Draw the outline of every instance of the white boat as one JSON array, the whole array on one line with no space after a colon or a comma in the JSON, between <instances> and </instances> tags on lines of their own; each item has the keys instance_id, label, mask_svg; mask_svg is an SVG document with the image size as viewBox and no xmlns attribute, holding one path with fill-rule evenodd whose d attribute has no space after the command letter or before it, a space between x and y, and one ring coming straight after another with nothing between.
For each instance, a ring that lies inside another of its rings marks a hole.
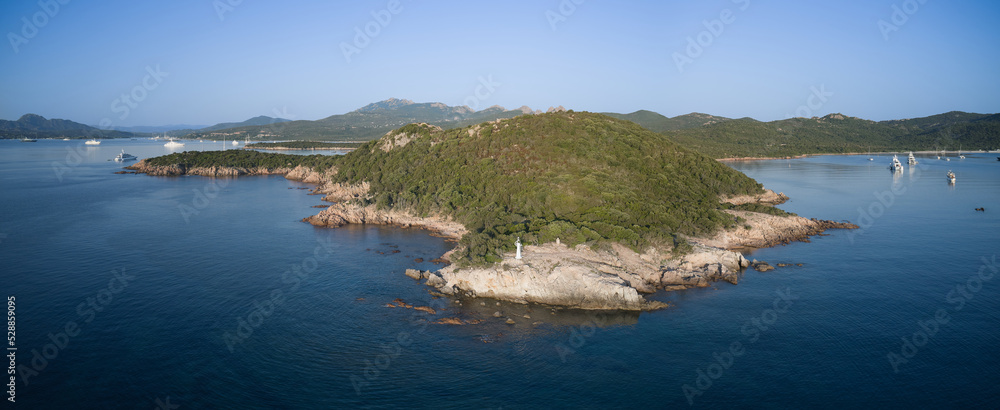
<instances>
[{"instance_id":1,"label":"white boat","mask_svg":"<svg viewBox=\"0 0 1000 410\"><path fill-rule=\"evenodd\" d=\"M85 142L86 145L97 145L101 144L101 141L94 139L92 139Z\"/></svg>"},{"instance_id":2,"label":"white boat","mask_svg":"<svg viewBox=\"0 0 1000 410\"><path fill-rule=\"evenodd\" d=\"M955 183L956 179L956 177L953 171L949 170L946 176L950 184L951 183Z\"/></svg>"},{"instance_id":3,"label":"white boat","mask_svg":"<svg viewBox=\"0 0 1000 410\"><path fill-rule=\"evenodd\" d=\"M138 158L136 156L126 153L125 152L123 148L121 152L113 160L117 162L121 162L135 160Z\"/></svg>"},{"instance_id":4,"label":"white boat","mask_svg":"<svg viewBox=\"0 0 1000 410\"><path fill-rule=\"evenodd\" d=\"M234 139L232 142L233 147L234 146L238 146L239 145L239 141L238 141Z\"/></svg>"},{"instance_id":5,"label":"white boat","mask_svg":"<svg viewBox=\"0 0 1000 410\"><path fill-rule=\"evenodd\" d=\"M914 156L912 152L909 152L908 159L908 164L911 165L916 165L917 163L917 161Z\"/></svg>"},{"instance_id":6,"label":"white boat","mask_svg":"<svg viewBox=\"0 0 1000 410\"><path fill-rule=\"evenodd\" d=\"M895 172L898 172L903 170L903 166L896 155L894 155L892 161L892 162L889 167L889 169Z\"/></svg>"},{"instance_id":7,"label":"white boat","mask_svg":"<svg viewBox=\"0 0 1000 410\"><path fill-rule=\"evenodd\" d=\"M70 141L70 138L63 138L63 141Z\"/></svg>"},{"instance_id":8,"label":"white boat","mask_svg":"<svg viewBox=\"0 0 1000 410\"><path fill-rule=\"evenodd\" d=\"M163 146L171 148L183 147L185 143L178 142L168 137L164 133L164 138L168 138L168 142Z\"/></svg>"},{"instance_id":9,"label":"white boat","mask_svg":"<svg viewBox=\"0 0 1000 410\"><path fill-rule=\"evenodd\" d=\"M36 139L28 138L27 137L22 139L21 138L21 142L37 142L37 140Z\"/></svg>"},{"instance_id":10,"label":"white boat","mask_svg":"<svg viewBox=\"0 0 1000 410\"><path fill-rule=\"evenodd\" d=\"M966 157L965 156L961 154L961 147L960 145L960 149L958 153L959 155L959 159L966 159Z\"/></svg>"}]
</instances>

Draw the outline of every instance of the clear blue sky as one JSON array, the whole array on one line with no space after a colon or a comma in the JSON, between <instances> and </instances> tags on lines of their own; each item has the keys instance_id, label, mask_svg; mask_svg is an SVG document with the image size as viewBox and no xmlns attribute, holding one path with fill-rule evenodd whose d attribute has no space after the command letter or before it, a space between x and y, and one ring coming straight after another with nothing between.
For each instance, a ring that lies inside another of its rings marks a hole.
<instances>
[{"instance_id":1,"label":"clear blue sky","mask_svg":"<svg viewBox=\"0 0 1000 410\"><path fill-rule=\"evenodd\" d=\"M106 118L114 125L211 124L263 115L312 120L351 111L368 103L392 97L457 105L478 101L479 109L494 105L540 109L558 105L577 110L625 112L646 109L672 116L693 112L771 120L802 113L821 115L834 112L876 120L918 117L956 110L985 113L1000 112L1000 1L885 0L843 1L615 1L545 0L489 2L399 0L400 11L348 62L340 43L354 45L355 27L375 29L372 12L387 9L388 1L302 1L218 0L70 1L50 15L35 1L4 1L0 7L0 27L5 37L0 53L0 119L16 119L27 112L94 125ZM121 94L143 97L124 113ZM716 36L703 23L719 19L729 9L728 22L715 24ZM688 37L697 40L709 46L688 53ZM478 88L482 77L500 85ZM167 75L147 78L147 68ZM690 58L679 71L676 57ZM25 32L23 18L36 21ZM827 94L810 99L814 88ZM894 28L879 27L880 19ZM901 10L893 21L894 6Z\"/></svg>"}]
</instances>

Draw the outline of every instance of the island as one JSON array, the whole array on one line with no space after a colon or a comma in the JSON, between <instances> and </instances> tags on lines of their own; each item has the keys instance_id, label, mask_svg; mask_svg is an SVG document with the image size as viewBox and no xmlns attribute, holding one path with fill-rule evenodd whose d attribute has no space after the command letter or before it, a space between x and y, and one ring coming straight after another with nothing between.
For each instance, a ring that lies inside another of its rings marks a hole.
<instances>
[{"instance_id":1,"label":"island","mask_svg":"<svg viewBox=\"0 0 1000 410\"><path fill-rule=\"evenodd\" d=\"M665 306L642 296L653 292L703 286L722 280L736 284L742 271L750 264L739 251L802 240L832 228L856 228L854 224L803 218L773 207L788 198L765 189L754 180L712 158L682 147L665 135L649 131L631 122L593 113L566 111L520 116L448 130L424 123L403 126L342 156L300 156L241 151L185 153L185 157L147 159L129 168L148 174L226 176L278 174L319 184L315 191L332 204L318 214L303 219L313 225L334 227L346 224L388 224L429 229L457 243L443 258L451 264L435 272L407 272L443 294L467 297L486 297L523 303L539 303L584 309L649 310ZM264 157L243 158L238 154L251 152ZM521 259L516 258L517 242L523 243Z\"/></svg>"}]
</instances>

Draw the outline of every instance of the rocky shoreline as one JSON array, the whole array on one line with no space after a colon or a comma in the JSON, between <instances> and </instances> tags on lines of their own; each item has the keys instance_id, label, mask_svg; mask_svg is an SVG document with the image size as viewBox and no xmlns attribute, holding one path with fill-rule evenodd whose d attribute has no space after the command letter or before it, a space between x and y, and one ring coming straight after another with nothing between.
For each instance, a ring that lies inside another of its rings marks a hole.
<instances>
[{"instance_id":1,"label":"rocky shoreline","mask_svg":"<svg viewBox=\"0 0 1000 410\"><path fill-rule=\"evenodd\" d=\"M505 254L501 262L485 267L462 268L452 264L435 272L420 272L417 276L441 294L468 297L482 297L520 303L535 303L591 310L653 310L663 308L665 304L645 299L642 295L658 291L710 286L713 282L724 281L736 284L741 274L751 263L739 251L754 248L764 248L796 241L808 241L810 236L822 234L826 229L853 229L858 227L849 223L811 219L795 216L778 216L746 211L726 210L729 214L743 219L742 226L705 238L688 238L694 245L692 252L676 258L667 251L650 248L640 254L624 246L616 244L596 250L584 245L571 248L559 243L524 246L522 259L516 259L514 253ZM351 186L328 184L316 190L328 194L324 199L335 203L318 214L302 220L317 226L335 227L350 224L380 224L425 228L455 241L468 231L461 224L441 216L421 217L397 210L379 210L374 205L361 206L355 200L367 196L368 184ZM786 195L767 190L763 194L723 199L734 204L778 204L788 200ZM445 261L454 250L442 257ZM763 263L756 266L771 266Z\"/></svg>"},{"instance_id":2,"label":"rocky shoreline","mask_svg":"<svg viewBox=\"0 0 1000 410\"><path fill-rule=\"evenodd\" d=\"M613 244L594 249L582 244L571 248L557 242L524 246L522 259L516 259L513 252L504 255L502 262L486 267L461 268L456 265L449 265L435 272L406 272L444 295L464 297L482 297L519 303L534 303L590 310L646 311L667 307L663 303L646 299L643 295L658 291L710 286L713 282L724 281L737 284L742 272L752 264L738 251L803 241L828 229L856 229L854 224L805 218L796 216L777 216L747 211L727 210L729 214L742 219L741 226L704 238L688 238L694 248L684 256L674 257L669 250L650 248L640 253L621 245ZM151 166L141 161L127 168L140 173L164 176L195 175L222 177L261 175L283 175L288 179L317 184L313 192L332 204L317 214L302 219L312 225L335 227L351 224L379 224L426 229L455 242L469 231L461 223L440 215L420 216L398 210L381 210L373 205L361 205L358 200L368 196L369 184L348 185L329 182L336 169L320 173L303 166L292 168L186 168L178 166ZM722 198L733 204L757 203L775 205L789 199L779 192L767 191L758 195ZM454 249L440 258L446 261Z\"/></svg>"}]
</instances>

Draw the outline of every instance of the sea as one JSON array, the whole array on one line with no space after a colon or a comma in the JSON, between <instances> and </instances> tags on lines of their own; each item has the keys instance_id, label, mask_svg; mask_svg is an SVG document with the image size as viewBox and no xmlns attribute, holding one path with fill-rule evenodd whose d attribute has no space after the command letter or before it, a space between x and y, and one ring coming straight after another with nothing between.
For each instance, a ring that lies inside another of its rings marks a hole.
<instances>
[{"instance_id":1,"label":"sea","mask_svg":"<svg viewBox=\"0 0 1000 410\"><path fill-rule=\"evenodd\" d=\"M1000 163L993 153L966 153L966 158L917 155L918 165L890 173L888 156L815 156L797 159L727 163L791 200L779 207L805 217L854 222L858 230L832 230L811 240L753 251L745 256L782 266L768 273L747 269L736 284L716 283L709 287L648 295L672 306L653 312L591 312L480 299L456 300L434 296L428 287L403 275L406 269L435 270L443 266L433 261L455 245L424 230L381 226L316 227L301 221L324 204L308 185L273 175L227 179L116 174L122 165L109 160L122 150L143 158L171 153L159 140L110 140L88 147L82 141L40 140L35 143L0 140L0 295L8 300L7 372L4 408L180 408L451 408L470 409L613 408L996 408L1000 399L1000 280L997 258L1000 247ZM234 148L219 142L187 141L182 150L217 150ZM958 176L953 185L944 176L950 169ZM451 317L464 325L433 323ZM435 314L407 307L431 307Z\"/></svg>"}]
</instances>

